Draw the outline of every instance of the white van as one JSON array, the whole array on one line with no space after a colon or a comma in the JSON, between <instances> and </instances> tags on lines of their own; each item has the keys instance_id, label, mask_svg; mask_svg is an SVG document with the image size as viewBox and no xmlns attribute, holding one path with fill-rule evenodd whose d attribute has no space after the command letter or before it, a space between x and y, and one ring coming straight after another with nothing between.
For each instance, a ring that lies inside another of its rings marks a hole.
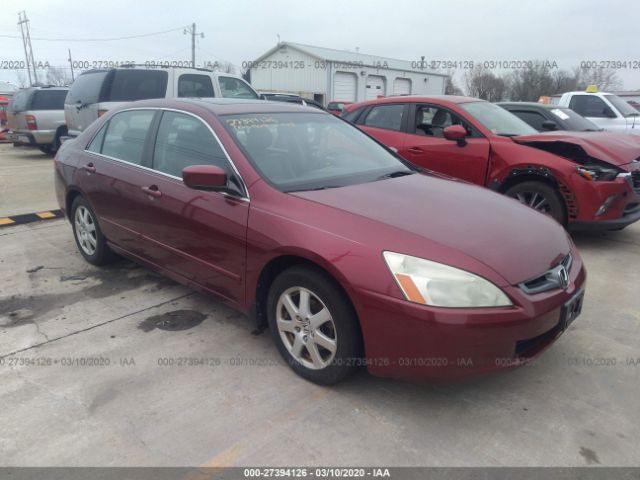
<instances>
[{"instance_id":1,"label":"white van","mask_svg":"<svg viewBox=\"0 0 640 480\"><path fill-rule=\"evenodd\" d=\"M76 137L93 122L108 110L119 106L123 103L138 100L158 98L193 97L223 97L253 99L260 98L254 89L242 78L234 75L197 68L147 68L134 66L86 71L79 75L71 86L64 105L65 117L69 137Z\"/></svg>"}]
</instances>

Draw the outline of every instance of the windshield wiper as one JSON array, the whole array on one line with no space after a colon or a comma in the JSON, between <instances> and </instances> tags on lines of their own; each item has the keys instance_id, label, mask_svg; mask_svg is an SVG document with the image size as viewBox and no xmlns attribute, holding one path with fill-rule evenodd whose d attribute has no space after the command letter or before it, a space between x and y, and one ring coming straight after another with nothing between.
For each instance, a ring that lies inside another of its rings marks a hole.
<instances>
[{"instance_id":1,"label":"windshield wiper","mask_svg":"<svg viewBox=\"0 0 640 480\"><path fill-rule=\"evenodd\" d=\"M304 188L291 190L287 190L286 193L291 193L309 191L316 191L329 189L336 188L340 188L340 186L336 185L325 185L327 186L322 186L311 188Z\"/></svg>"},{"instance_id":2,"label":"windshield wiper","mask_svg":"<svg viewBox=\"0 0 640 480\"><path fill-rule=\"evenodd\" d=\"M395 178L414 174L416 172L412 170L399 170L382 175L376 179L379 180L389 178Z\"/></svg>"}]
</instances>

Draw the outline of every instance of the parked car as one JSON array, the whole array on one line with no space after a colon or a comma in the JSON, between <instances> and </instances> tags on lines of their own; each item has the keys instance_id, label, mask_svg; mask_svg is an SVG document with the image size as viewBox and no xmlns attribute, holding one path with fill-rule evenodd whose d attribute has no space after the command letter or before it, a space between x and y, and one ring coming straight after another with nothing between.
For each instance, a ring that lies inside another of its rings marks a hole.
<instances>
[{"instance_id":1,"label":"parked car","mask_svg":"<svg viewBox=\"0 0 640 480\"><path fill-rule=\"evenodd\" d=\"M301 105L314 107L323 110L325 110L323 106L317 101L299 96L300 95L282 93L272 92L263 92L259 95L265 100L299 104Z\"/></svg>"},{"instance_id":2,"label":"parked car","mask_svg":"<svg viewBox=\"0 0 640 480\"><path fill-rule=\"evenodd\" d=\"M4 142L6 139L6 134L8 130L7 126L7 119L6 112L10 99L9 97L0 95L0 142Z\"/></svg>"},{"instance_id":3,"label":"parked car","mask_svg":"<svg viewBox=\"0 0 640 480\"><path fill-rule=\"evenodd\" d=\"M38 147L42 152L49 154L54 153L60 147L61 137L66 136L67 130L64 118L64 101L68 91L68 87L32 87L20 90L14 94L7 108L7 126L10 131L6 136L8 140L17 145L22 145Z\"/></svg>"},{"instance_id":4,"label":"parked car","mask_svg":"<svg viewBox=\"0 0 640 480\"><path fill-rule=\"evenodd\" d=\"M606 130L616 132L640 135L640 113L626 101L620 97L611 93L599 92L595 86L591 86L585 91L579 91L569 92L551 97L551 104L569 108Z\"/></svg>"},{"instance_id":5,"label":"parked car","mask_svg":"<svg viewBox=\"0 0 640 480\"><path fill-rule=\"evenodd\" d=\"M535 356L551 344L581 312L586 275L581 258L567 233L552 219L483 188L419 171L348 123L315 109L278 102L174 99L134 102L106 114L72 142L65 142L55 160L55 180L58 202L70 221L80 254L90 263L101 266L118 253L202 291L212 293L269 326L282 357L300 376L322 385L338 382L362 364L376 375L431 378L451 378L513 366Z\"/></svg>"},{"instance_id":6,"label":"parked car","mask_svg":"<svg viewBox=\"0 0 640 480\"><path fill-rule=\"evenodd\" d=\"M589 132L602 131L603 129L599 127L594 123L568 108L551 105L532 102L501 102L496 104L515 115L535 129L539 132L550 131L566 131Z\"/></svg>"},{"instance_id":7,"label":"parked car","mask_svg":"<svg viewBox=\"0 0 640 480\"><path fill-rule=\"evenodd\" d=\"M517 117L497 105L473 98L457 96L435 96L431 97L399 97L374 100L348 106L343 118L350 121L385 145L395 149L404 158L416 165L490 188L514 198L550 216L572 229L620 229L640 219L640 141L634 136L609 133L552 132L541 134Z\"/></svg>"},{"instance_id":8,"label":"parked car","mask_svg":"<svg viewBox=\"0 0 640 480\"><path fill-rule=\"evenodd\" d=\"M216 72L199 68L161 68L147 69L133 66L129 68L117 68L87 71L79 75L71 87L64 106L69 135L73 137L77 136L94 121L107 111L126 102L138 100L158 98L189 97L222 97L242 99L257 99L258 95L252 87L240 77L225 73Z\"/></svg>"},{"instance_id":9,"label":"parked car","mask_svg":"<svg viewBox=\"0 0 640 480\"><path fill-rule=\"evenodd\" d=\"M345 107L346 106L351 104L355 102L345 101L332 101L328 103L327 107L327 111L337 116L341 115Z\"/></svg>"}]
</instances>

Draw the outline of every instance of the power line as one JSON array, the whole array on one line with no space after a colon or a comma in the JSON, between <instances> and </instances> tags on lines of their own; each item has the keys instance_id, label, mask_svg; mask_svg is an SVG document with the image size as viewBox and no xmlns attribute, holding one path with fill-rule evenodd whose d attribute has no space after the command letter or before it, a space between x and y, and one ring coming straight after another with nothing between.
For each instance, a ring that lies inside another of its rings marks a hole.
<instances>
[{"instance_id":1,"label":"power line","mask_svg":"<svg viewBox=\"0 0 640 480\"><path fill-rule=\"evenodd\" d=\"M128 36L109 38L54 38L32 37L31 40L57 42L55 41L74 42L99 42L114 41L138 38L160 35L176 31L182 30L186 27L177 28L156 32ZM5 38L20 39L22 36L9 35L1 34L0 38Z\"/></svg>"}]
</instances>

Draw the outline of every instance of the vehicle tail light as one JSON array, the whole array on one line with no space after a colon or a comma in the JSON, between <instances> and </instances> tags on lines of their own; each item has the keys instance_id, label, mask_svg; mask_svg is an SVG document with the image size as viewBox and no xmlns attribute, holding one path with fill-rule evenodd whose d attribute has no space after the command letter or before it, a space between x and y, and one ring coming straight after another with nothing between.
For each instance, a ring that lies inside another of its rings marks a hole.
<instances>
[{"instance_id":1,"label":"vehicle tail light","mask_svg":"<svg viewBox=\"0 0 640 480\"><path fill-rule=\"evenodd\" d=\"M98 109L98 116L99 118L104 115L107 111L107 110L100 109L99 111Z\"/></svg>"},{"instance_id":2,"label":"vehicle tail light","mask_svg":"<svg viewBox=\"0 0 640 480\"><path fill-rule=\"evenodd\" d=\"M26 120L27 126L29 130L37 130L37 124L35 116L31 115L26 115Z\"/></svg>"}]
</instances>

